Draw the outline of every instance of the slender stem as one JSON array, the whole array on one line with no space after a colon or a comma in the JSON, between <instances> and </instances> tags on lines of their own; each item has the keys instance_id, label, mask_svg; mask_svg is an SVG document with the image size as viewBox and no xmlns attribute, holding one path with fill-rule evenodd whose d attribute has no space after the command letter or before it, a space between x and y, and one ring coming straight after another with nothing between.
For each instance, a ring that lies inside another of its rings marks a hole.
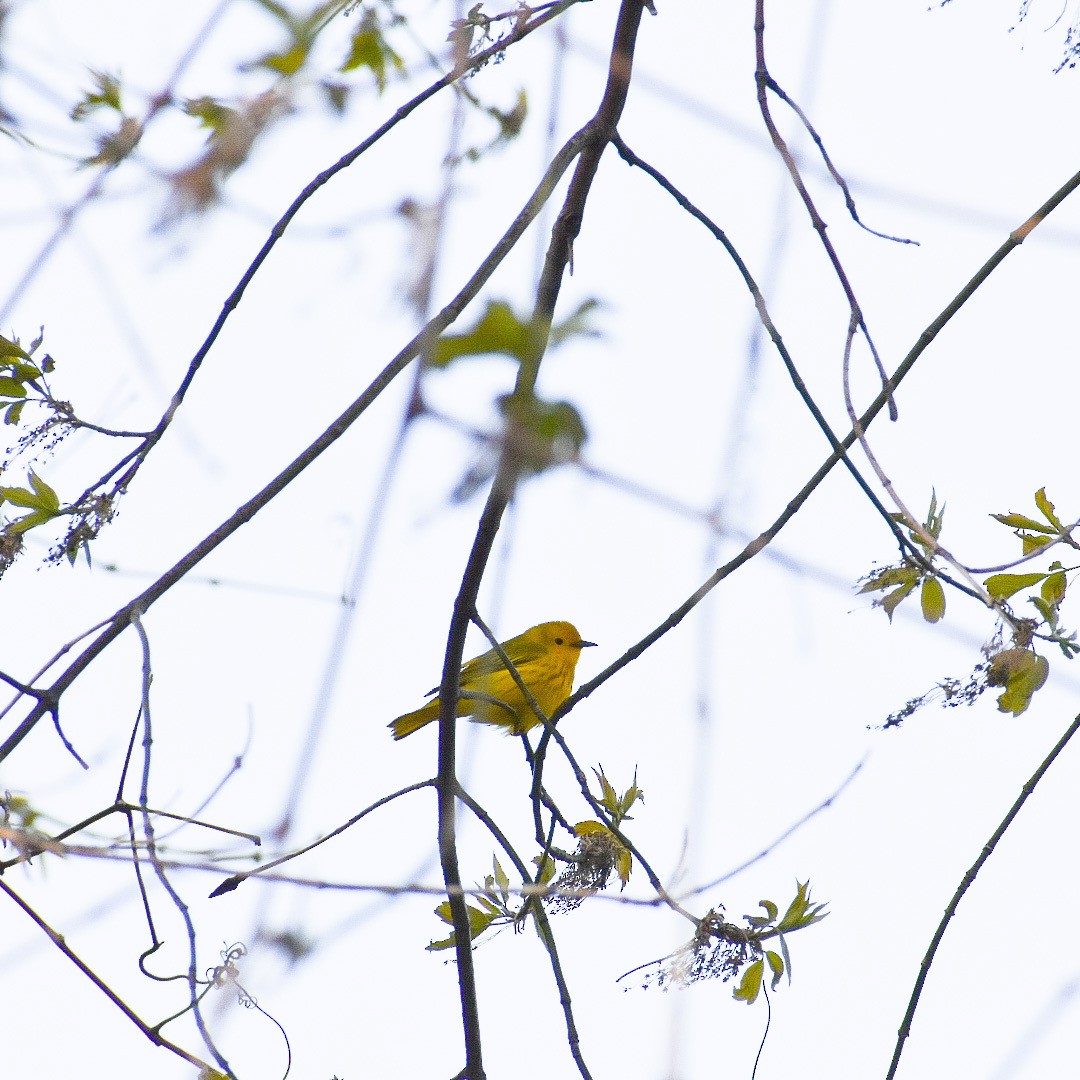
<instances>
[{"instance_id":1,"label":"slender stem","mask_svg":"<svg viewBox=\"0 0 1080 1080\"><path fill-rule=\"evenodd\" d=\"M1024 785L1019 796L964 876L948 905L922 961L903 1020L900 1026L892 1059L885 1080L891 1080L895 1075L905 1043L910 1033L912 1021L931 965L948 926L961 900L1037 785L1061 752L1080 728L1080 715L1078 715L1048 755Z\"/></svg>"}]
</instances>

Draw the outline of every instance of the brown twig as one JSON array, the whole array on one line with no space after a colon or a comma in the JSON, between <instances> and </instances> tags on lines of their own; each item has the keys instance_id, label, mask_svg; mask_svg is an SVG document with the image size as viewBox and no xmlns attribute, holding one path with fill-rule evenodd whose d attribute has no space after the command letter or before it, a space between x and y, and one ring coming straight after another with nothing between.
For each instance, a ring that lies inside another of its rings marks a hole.
<instances>
[{"instance_id":1,"label":"brown twig","mask_svg":"<svg viewBox=\"0 0 1080 1080\"><path fill-rule=\"evenodd\" d=\"M622 0L616 24L606 87L596 114L578 133L579 156L563 205L556 219L537 290L526 353L521 362L514 391L515 398L528 399L533 393L564 275L572 265L573 243L581 228L585 206L604 149L615 135L630 85L634 48L646 0ZM501 450L498 467L480 519L451 617L441 683L438 753L439 855L448 891L460 889L454 818L456 775L456 705L465 634L501 520L516 485L518 467L508 440ZM453 923L466 1058L462 1076L472 1080L485 1080L468 915L463 899L448 895Z\"/></svg>"},{"instance_id":2,"label":"brown twig","mask_svg":"<svg viewBox=\"0 0 1080 1080\"><path fill-rule=\"evenodd\" d=\"M755 74L759 108L773 144L783 161L802 200L848 302L852 316L862 331L879 373L888 401L890 419L896 420L897 412L885 370L846 272L826 231L827 227L820 215L805 185L793 156L775 123L769 107L767 91L771 89L775 92L778 88L766 65L764 43L765 37L764 0L756 0L754 26L757 63Z\"/></svg>"}]
</instances>

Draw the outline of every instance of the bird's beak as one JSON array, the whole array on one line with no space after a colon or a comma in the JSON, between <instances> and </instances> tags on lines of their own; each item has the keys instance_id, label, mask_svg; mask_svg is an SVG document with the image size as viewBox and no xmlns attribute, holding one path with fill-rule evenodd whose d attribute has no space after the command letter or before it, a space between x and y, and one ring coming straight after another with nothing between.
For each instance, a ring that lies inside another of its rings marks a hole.
<instances>
[{"instance_id":1,"label":"bird's beak","mask_svg":"<svg viewBox=\"0 0 1080 1080\"><path fill-rule=\"evenodd\" d=\"M598 644L590 641L580 641L575 643L574 647L580 648L589 647L596 647Z\"/></svg>"}]
</instances>

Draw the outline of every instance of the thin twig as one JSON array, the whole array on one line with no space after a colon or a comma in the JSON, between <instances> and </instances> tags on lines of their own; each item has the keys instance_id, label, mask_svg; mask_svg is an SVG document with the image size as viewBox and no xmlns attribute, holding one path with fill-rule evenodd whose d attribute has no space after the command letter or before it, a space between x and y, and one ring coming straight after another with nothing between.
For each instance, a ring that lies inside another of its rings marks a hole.
<instances>
[{"instance_id":1,"label":"thin twig","mask_svg":"<svg viewBox=\"0 0 1080 1080\"><path fill-rule=\"evenodd\" d=\"M224 880L209 894L210 898L218 897L234 890L246 879L260 875L307 853L339 835L377 809L407 794L434 786L434 779L427 779L404 787L372 803L347 821L319 839L305 846L249 871L237 873Z\"/></svg>"},{"instance_id":2,"label":"thin twig","mask_svg":"<svg viewBox=\"0 0 1080 1080\"><path fill-rule=\"evenodd\" d=\"M829 173L843 194L850 216L865 231L879 238L905 245L920 246L918 241L883 233L867 226L859 217L853 196L845 179L833 163L827 151L823 140L799 104L770 76L767 81L768 88L785 102L797 116L816 145Z\"/></svg>"},{"instance_id":3,"label":"thin twig","mask_svg":"<svg viewBox=\"0 0 1080 1080\"><path fill-rule=\"evenodd\" d=\"M566 1026L568 1042L572 1057L583 1080L591 1080L591 1075L583 1058L568 985L565 979L547 912L543 905L543 900L550 895L558 894L560 890L549 890L538 883L543 863L538 864L535 880L524 862L491 817L459 784L457 790L458 796L488 829L514 864L523 881L529 883L531 888L545 891L532 893L532 903L526 897L526 906L531 910L536 921L539 934L552 967ZM527 909L523 905L522 914Z\"/></svg>"},{"instance_id":4,"label":"thin twig","mask_svg":"<svg viewBox=\"0 0 1080 1080\"><path fill-rule=\"evenodd\" d=\"M806 209L848 302L852 316L862 331L875 363L888 399L890 420L897 419L896 405L891 396L891 387L883 365L848 277L826 230L826 225L819 213L803 181L794 157L780 133L771 114L768 102L767 90L775 88L777 84L768 71L765 59L765 23L764 14L765 0L756 0L754 29L757 61L755 74L759 109L775 148L779 154Z\"/></svg>"},{"instance_id":5,"label":"thin twig","mask_svg":"<svg viewBox=\"0 0 1080 1080\"><path fill-rule=\"evenodd\" d=\"M1061 752L1080 728L1080 715L1078 715L1047 756L1024 785L1019 796L966 873L948 905L922 961L904 1017L900 1026L892 1059L885 1080L891 1080L895 1075L929 969L948 926L961 900L1037 785Z\"/></svg>"},{"instance_id":6,"label":"thin twig","mask_svg":"<svg viewBox=\"0 0 1080 1080\"><path fill-rule=\"evenodd\" d=\"M102 980L68 945L63 935L55 930L19 895L0 878L0 891L7 895L45 934L67 959L72 963L154 1044L170 1051L180 1058L199 1068L206 1075L210 1075L210 1068L206 1062L162 1036L156 1027L151 1027L128 1006L107 983Z\"/></svg>"}]
</instances>

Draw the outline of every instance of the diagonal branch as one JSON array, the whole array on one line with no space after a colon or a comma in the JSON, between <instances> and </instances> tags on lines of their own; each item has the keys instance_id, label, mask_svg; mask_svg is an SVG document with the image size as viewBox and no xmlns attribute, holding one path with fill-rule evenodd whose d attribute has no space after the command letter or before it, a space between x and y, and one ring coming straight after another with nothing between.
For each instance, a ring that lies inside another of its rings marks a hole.
<instances>
[{"instance_id":1,"label":"diagonal branch","mask_svg":"<svg viewBox=\"0 0 1080 1080\"><path fill-rule=\"evenodd\" d=\"M892 1059L885 1080L891 1080L895 1075L928 972L948 926L961 900L1037 785L1058 756L1080 728L1080 715L1078 715L1048 755L1024 785L1019 796L965 875L949 903L920 965L919 972L898 1035Z\"/></svg>"}]
</instances>

